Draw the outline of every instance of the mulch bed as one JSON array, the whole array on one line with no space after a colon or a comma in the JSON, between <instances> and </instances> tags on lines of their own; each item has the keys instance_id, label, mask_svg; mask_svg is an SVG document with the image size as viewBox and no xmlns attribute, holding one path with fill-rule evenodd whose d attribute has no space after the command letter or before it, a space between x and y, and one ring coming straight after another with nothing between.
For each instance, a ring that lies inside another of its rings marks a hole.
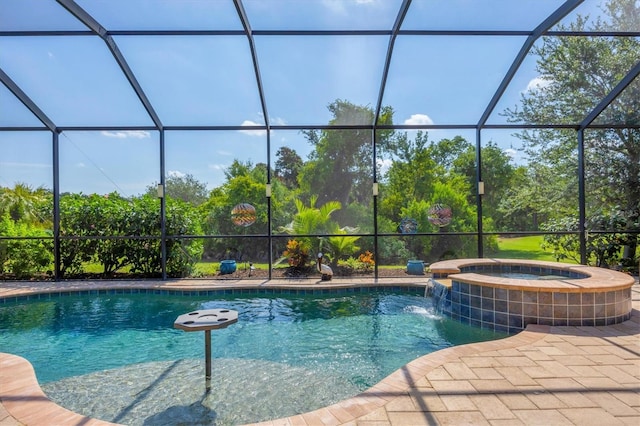
<instances>
[{"instance_id":1,"label":"mulch bed","mask_svg":"<svg viewBox=\"0 0 640 426\"><path fill-rule=\"evenodd\" d=\"M230 274L223 275L219 273L212 275L208 275L186 278L207 279L232 280L269 280L269 274L267 269L258 269L250 270L250 268L241 263L237 265L236 271ZM121 280L144 279L161 279L161 275L150 275L123 273L117 273L106 275L99 273L84 273L63 278L66 280ZM276 268L272 270L271 279L320 279L321 275L314 268L307 271L292 271L288 268ZM0 281L49 281L53 280L53 276L45 274L37 275L27 278L18 278L10 274L0 274ZM380 268L378 271L378 277L395 278L407 277L406 269L400 268L394 269ZM360 273L348 275L337 274L333 277L342 279L355 278L373 278L375 273L371 272L362 274Z\"/></svg>"}]
</instances>

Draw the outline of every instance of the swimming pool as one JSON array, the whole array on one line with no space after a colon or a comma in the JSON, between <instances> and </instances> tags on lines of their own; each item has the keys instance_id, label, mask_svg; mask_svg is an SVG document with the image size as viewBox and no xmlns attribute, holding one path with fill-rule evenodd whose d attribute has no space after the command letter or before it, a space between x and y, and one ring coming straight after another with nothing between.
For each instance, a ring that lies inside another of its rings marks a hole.
<instances>
[{"instance_id":1,"label":"swimming pool","mask_svg":"<svg viewBox=\"0 0 640 426\"><path fill-rule=\"evenodd\" d=\"M422 355L454 345L498 338L506 335L466 326L435 314L433 299L411 294L368 293L350 295L296 296L292 295L252 296L181 297L146 294L68 296L24 304L12 303L0 307L0 351L23 356L32 363L44 391L57 403L81 414L130 425L146 424L240 424L283 417L328 405L363 391L405 364ZM239 321L228 328L212 332L213 388L211 394L204 395L202 333L185 333L172 327L176 316L190 311L223 307L238 310Z\"/></svg>"}]
</instances>

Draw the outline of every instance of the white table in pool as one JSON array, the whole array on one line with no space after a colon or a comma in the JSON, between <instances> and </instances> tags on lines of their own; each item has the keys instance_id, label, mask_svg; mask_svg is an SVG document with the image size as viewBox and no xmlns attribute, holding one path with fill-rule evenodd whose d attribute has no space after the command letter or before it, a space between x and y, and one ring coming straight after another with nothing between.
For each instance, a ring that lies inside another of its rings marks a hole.
<instances>
[{"instance_id":1,"label":"white table in pool","mask_svg":"<svg viewBox=\"0 0 640 426\"><path fill-rule=\"evenodd\" d=\"M211 388L211 330L225 328L238 321L238 315L237 311L226 309L210 309L206 310L200 310L191 312L178 316L174 323L174 328L189 332L196 331L205 331L205 380L206 392L209 392Z\"/></svg>"}]
</instances>

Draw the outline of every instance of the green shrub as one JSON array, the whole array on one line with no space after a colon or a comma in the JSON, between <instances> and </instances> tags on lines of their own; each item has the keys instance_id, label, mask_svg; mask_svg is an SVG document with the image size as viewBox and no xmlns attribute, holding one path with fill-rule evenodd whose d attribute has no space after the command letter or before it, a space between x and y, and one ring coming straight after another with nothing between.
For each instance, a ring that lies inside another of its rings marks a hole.
<instances>
[{"instance_id":1,"label":"green shrub","mask_svg":"<svg viewBox=\"0 0 640 426\"><path fill-rule=\"evenodd\" d=\"M346 259L338 260L338 266L340 275L364 274L372 272L375 265L372 252L366 251L365 253L361 254L358 258L350 257Z\"/></svg>"},{"instance_id":2,"label":"green shrub","mask_svg":"<svg viewBox=\"0 0 640 426\"><path fill-rule=\"evenodd\" d=\"M75 194L61 197L61 234L67 238L61 239L61 272L64 277L83 272L83 263L92 262L102 265L104 274L109 276L119 269L127 267L131 273L147 276L158 276L161 272L162 261L160 236L161 232L160 203L157 198L147 195L131 199L126 199L114 193L103 196ZM193 272L196 264L202 258L203 246L201 239L168 239L166 247L167 275L174 277L188 276ZM196 209L189 204L178 200L167 200L166 213L166 232L168 236L197 235L202 233Z\"/></svg>"},{"instance_id":3,"label":"green shrub","mask_svg":"<svg viewBox=\"0 0 640 426\"><path fill-rule=\"evenodd\" d=\"M48 231L21 222L15 223L8 214L4 214L0 220L0 236L13 237L17 237L15 239L9 238L0 240L0 273L12 274L17 278L28 278L51 268L53 260L53 246L51 240L47 238L41 238L51 236ZM27 239L21 239L21 237L30 237Z\"/></svg>"}]
</instances>

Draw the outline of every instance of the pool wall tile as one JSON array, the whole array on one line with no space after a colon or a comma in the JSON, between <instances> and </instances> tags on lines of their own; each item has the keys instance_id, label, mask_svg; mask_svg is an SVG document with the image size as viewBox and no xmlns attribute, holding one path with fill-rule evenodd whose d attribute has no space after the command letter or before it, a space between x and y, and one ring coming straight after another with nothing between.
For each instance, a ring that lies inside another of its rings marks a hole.
<instances>
[{"instance_id":1,"label":"pool wall tile","mask_svg":"<svg viewBox=\"0 0 640 426\"><path fill-rule=\"evenodd\" d=\"M554 305L553 308L553 318L559 320L564 320L566 321L568 317L568 308L565 304L564 306L560 305Z\"/></svg>"},{"instance_id":2,"label":"pool wall tile","mask_svg":"<svg viewBox=\"0 0 640 426\"><path fill-rule=\"evenodd\" d=\"M522 291L520 290L513 290L509 289L508 292L508 299L510 302L513 301L521 302L523 298Z\"/></svg>"},{"instance_id":3,"label":"pool wall tile","mask_svg":"<svg viewBox=\"0 0 640 426\"><path fill-rule=\"evenodd\" d=\"M494 331L506 333L509 333L510 331L509 327L507 326L496 324L494 328Z\"/></svg>"},{"instance_id":4,"label":"pool wall tile","mask_svg":"<svg viewBox=\"0 0 640 426\"><path fill-rule=\"evenodd\" d=\"M460 296L460 304L468 306L470 303L470 297L469 295L465 293L461 293Z\"/></svg>"},{"instance_id":5,"label":"pool wall tile","mask_svg":"<svg viewBox=\"0 0 640 426\"><path fill-rule=\"evenodd\" d=\"M506 331L511 333L523 329L530 324L537 324L554 326L569 325L573 326L598 325L621 322L625 316L630 317L631 303L631 289L592 293L580 292L534 291L484 286L480 284L473 284L452 280L452 285L447 297L451 302L450 311L446 313L456 320L496 331ZM515 268L522 272L555 272L542 270L541 268Z\"/></svg>"},{"instance_id":6,"label":"pool wall tile","mask_svg":"<svg viewBox=\"0 0 640 426\"><path fill-rule=\"evenodd\" d=\"M551 318L546 318L540 317L538 320L538 324L543 325L553 326L553 319Z\"/></svg>"},{"instance_id":7,"label":"pool wall tile","mask_svg":"<svg viewBox=\"0 0 640 426\"><path fill-rule=\"evenodd\" d=\"M508 320L510 328L513 328L521 330L523 329L523 317L520 315L509 315Z\"/></svg>"},{"instance_id":8,"label":"pool wall tile","mask_svg":"<svg viewBox=\"0 0 640 426\"><path fill-rule=\"evenodd\" d=\"M482 313L482 319L483 323L490 324L494 324L495 322L495 312L492 310L484 310L483 308Z\"/></svg>"},{"instance_id":9,"label":"pool wall tile","mask_svg":"<svg viewBox=\"0 0 640 426\"><path fill-rule=\"evenodd\" d=\"M553 299L552 294L553 293L547 292L540 292L538 295L538 303L543 304L551 304Z\"/></svg>"},{"instance_id":10,"label":"pool wall tile","mask_svg":"<svg viewBox=\"0 0 640 426\"><path fill-rule=\"evenodd\" d=\"M579 293L569 293L568 296L568 303L570 306L573 305L580 305L581 303L581 294Z\"/></svg>"},{"instance_id":11,"label":"pool wall tile","mask_svg":"<svg viewBox=\"0 0 640 426\"><path fill-rule=\"evenodd\" d=\"M477 287L481 287L481 296L484 298L488 298L493 299L494 297L494 291L493 287L479 286Z\"/></svg>"},{"instance_id":12,"label":"pool wall tile","mask_svg":"<svg viewBox=\"0 0 640 426\"><path fill-rule=\"evenodd\" d=\"M555 292L552 295L553 304L556 305L567 305L568 301L567 293Z\"/></svg>"},{"instance_id":13,"label":"pool wall tile","mask_svg":"<svg viewBox=\"0 0 640 426\"><path fill-rule=\"evenodd\" d=\"M470 299L470 306L477 308L481 308L482 306L482 299L481 297L471 296Z\"/></svg>"},{"instance_id":14,"label":"pool wall tile","mask_svg":"<svg viewBox=\"0 0 640 426\"><path fill-rule=\"evenodd\" d=\"M517 301L510 301L508 304L508 312L515 314L522 314L523 310L523 305L521 302Z\"/></svg>"},{"instance_id":15,"label":"pool wall tile","mask_svg":"<svg viewBox=\"0 0 640 426\"><path fill-rule=\"evenodd\" d=\"M534 303L524 303L522 306L522 311L523 315L530 317L537 317L538 315L538 304Z\"/></svg>"},{"instance_id":16,"label":"pool wall tile","mask_svg":"<svg viewBox=\"0 0 640 426\"><path fill-rule=\"evenodd\" d=\"M615 317L616 313L615 306L615 304L606 304L605 307L605 315L607 318L611 317Z\"/></svg>"},{"instance_id":17,"label":"pool wall tile","mask_svg":"<svg viewBox=\"0 0 640 426\"><path fill-rule=\"evenodd\" d=\"M495 312L495 317L495 321L494 319L496 325L508 325L509 323L509 315L506 313Z\"/></svg>"},{"instance_id":18,"label":"pool wall tile","mask_svg":"<svg viewBox=\"0 0 640 426\"><path fill-rule=\"evenodd\" d=\"M526 303L538 303L538 292L530 291L523 291L522 300Z\"/></svg>"},{"instance_id":19,"label":"pool wall tile","mask_svg":"<svg viewBox=\"0 0 640 426\"><path fill-rule=\"evenodd\" d=\"M482 298L481 306L483 310L489 310L493 311L495 308L495 300L492 298Z\"/></svg>"},{"instance_id":20,"label":"pool wall tile","mask_svg":"<svg viewBox=\"0 0 640 426\"><path fill-rule=\"evenodd\" d=\"M460 316L462 317L466 317L468 318L470 314L470 306L468 305L462 305L461 303L460 308Z\"/></svg>"},{"instance_id":21,"label":"pool wall tile","mask_svg":"<svg viewBox=\"0 0 640 426\"><path fill-rule=\"evenodd\" d=\"M578 319L579 321L582 317L582 310L580 305L572 305L568 307L568 316L569 320L574 320Z\"/></svg>"},{"instance_id":22,"label":"pool wall tile","mask_svg":"<svg viewBox=\"0 0 640 426\"><path fill-rule=\"evenodd\" d=\"M585 319L593 319L595 316L595 312L594 305L582 305L582 317Z\"/></svg>"},{"instance_id":23,"label":"pool wall tile","mask_svg":"<svg viewBox=\"0 0 640 426\"><path fill-rule=\"evenodd\" d=\"M504 313L508 312L508 302L505 300L495 300L495 306L494 310L497 312L504 312Z\"/></svg>"},{"instance_id":24,"label":"pool wall tile","mask_svg":"<svg viewBox=\"0 0 640 426\"><path fill-rule=\"evenodd\" d=\"M551 305L544 304L539 304L538 307L538 314L540 317L551 318L553 317L553 306Z\"/></svg>"},{"instance_id":25,"label":"pool wall tile","mask_svg":"<svg viewBox=\"0 0 640 426\"><path fill-rule=\"evenodd\" d=\"M482 318L482 310L478 308L475 307L471 307L469 317L473 320L477 320L475 321L481 322Z\"/></svg>"}]
</instances>

